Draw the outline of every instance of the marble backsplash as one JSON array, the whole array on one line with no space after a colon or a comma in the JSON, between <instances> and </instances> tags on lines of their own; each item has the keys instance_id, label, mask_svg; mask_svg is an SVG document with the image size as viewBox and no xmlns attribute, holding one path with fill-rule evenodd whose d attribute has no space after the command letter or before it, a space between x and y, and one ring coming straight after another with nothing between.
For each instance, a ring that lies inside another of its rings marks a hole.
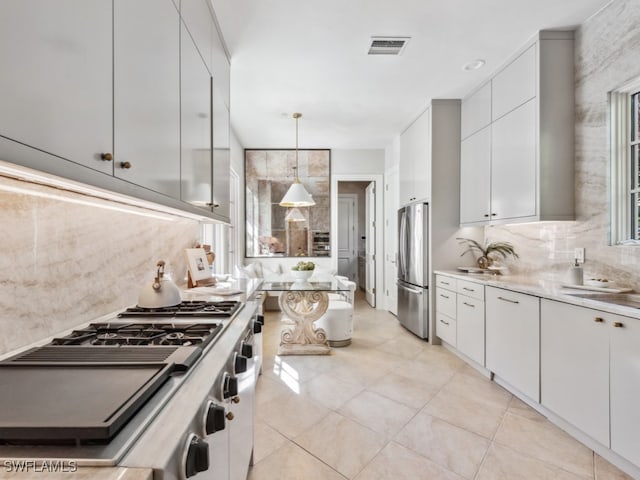
<instances>
[{"instance_id":1,"label":"marble backsplash","mask_svg":"<svg viewBox=\"0 0 640 480\"><path fill-rule=\"evenodd\" d=\"M182 282L186 271L184 250L198 242L200 229L198 221L111 202L53 188L0 177L0 225L4 226L0 246L0 355L135 303L140 288L153 277L158 258L167 261L177 282Z\"/></svg>"},{"instance_id":2,"label":"marble backsplash","mask_svg":"<svg viewBox=\"0 0 640 480\"><path fill-rule=\"evenodd\" d=\"M521 259L510 263L510 270L521 273L562 278L573 261L573 247L584 247L586 251L585 278L607 278L640 290L640 246L609 246L608 184L609 167L607 131L607 92L620 87L631 79L640 77L640 64L637 60L640 49L640 11L637 0L616 0L581 25L576 33L575 56L576 144L575 185L576 221L489 227L484 230L488 241L509 241L515 245Z\"/></svg>"}]
</instances>

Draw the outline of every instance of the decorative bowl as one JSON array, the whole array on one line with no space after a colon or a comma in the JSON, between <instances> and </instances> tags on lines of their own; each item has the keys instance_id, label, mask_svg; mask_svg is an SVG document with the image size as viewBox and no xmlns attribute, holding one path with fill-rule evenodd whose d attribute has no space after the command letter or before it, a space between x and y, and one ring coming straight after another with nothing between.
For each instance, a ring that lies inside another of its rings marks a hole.
<instances>
[{"instance_id":1,"label":"decorative bowl","mask_svg":"<svg viewBox=\"0 0 640 480\"><path fill-rule=\"evenodd\" d=\"M315 270L291 270L291 274L295 281L305 281L309 279L312 275L314 271Z\"/></svg>"}]
</instances>

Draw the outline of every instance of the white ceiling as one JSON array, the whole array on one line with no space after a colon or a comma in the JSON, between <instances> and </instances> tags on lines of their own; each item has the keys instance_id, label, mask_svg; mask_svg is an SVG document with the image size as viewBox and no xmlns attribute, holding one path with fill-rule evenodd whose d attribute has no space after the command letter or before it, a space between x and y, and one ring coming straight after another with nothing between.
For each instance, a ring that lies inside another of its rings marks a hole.
<instances>
[{"instance_id":1,"label":"white ceiling","mask_svg":"<svg viewBox=\"0 0 640 480\"><path fill-rule=\"evenodd\" d=\"M573 28L602 8L609 0L247 0L212 0L231 58L231 123L240 141L246 148L291 148L295 146L295 122L290 115L297 111L303 114L299 127L301 148L384 148L435 98L461 98L482 82L539 29ZM410 36L410 40L402 56L367 56L371 35ZM478 71L464 72L461 65L478 58L486 60L486 66Z\"/></svg>"}]
</instances>

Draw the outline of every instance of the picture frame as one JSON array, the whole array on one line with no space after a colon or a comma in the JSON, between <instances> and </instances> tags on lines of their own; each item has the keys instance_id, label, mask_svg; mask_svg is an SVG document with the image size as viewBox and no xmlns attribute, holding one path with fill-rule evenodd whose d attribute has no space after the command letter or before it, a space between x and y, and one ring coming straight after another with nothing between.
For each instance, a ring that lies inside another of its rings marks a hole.
<instances>
[{"instance_id":1,"label":"picture frame","mask_svg":"<svg viewBox=\"0 0 640 480\"><path fill-rule=\"evenodd\" d=\"M207 258L207 254L203 248L190 248L184 250L187 258L187 263L190 276L194 283L201 280L207 280L212 278L211 272Z\"/></svg>"}]
</instances>

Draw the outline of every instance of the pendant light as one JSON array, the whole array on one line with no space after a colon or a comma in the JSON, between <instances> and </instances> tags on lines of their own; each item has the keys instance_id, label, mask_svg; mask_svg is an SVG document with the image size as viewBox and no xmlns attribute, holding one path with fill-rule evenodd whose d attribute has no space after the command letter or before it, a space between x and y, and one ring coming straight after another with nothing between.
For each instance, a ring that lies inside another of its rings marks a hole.
<instances>
[{"instance_id":1,"label":"pendant light","mask_svg":"<svg viewBox=\"0 0 640 480\"><path fill-rule=\"evenodd\" d=\"M290 210L285 217L285 220L289 222L301 222L306 221L306 219L300 210L296 207L290 209Z\"/></svg>"},{"instance_id":2,"label":"pendant light","mask_svg":"<svg viewBox=\"0 0 640 480\"><path fill-rule=\"evenodd\" d=\"M293 117L296 121L296 149L295 147L296 165L294 171L294 181L285 195L280 202L279 205L285 207L306 207L315 205L315 202L311 196L300 182L298 176L298 119L303 115L300 113L294 113Z\"/></svg>"}]
</instances>

